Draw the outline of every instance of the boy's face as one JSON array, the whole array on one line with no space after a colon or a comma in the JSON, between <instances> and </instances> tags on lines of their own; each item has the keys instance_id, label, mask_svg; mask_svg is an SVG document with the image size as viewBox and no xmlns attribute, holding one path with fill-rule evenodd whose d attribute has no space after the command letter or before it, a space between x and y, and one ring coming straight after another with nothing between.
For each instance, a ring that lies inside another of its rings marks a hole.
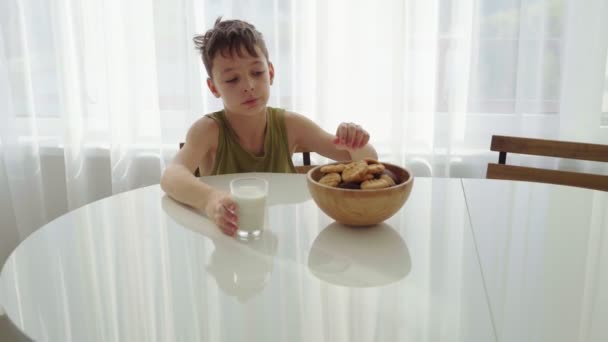
<instances>
[{"instance_id":1,"label":"boy's face","mask_svg":"<svg viewBox=\"0 0 608 342\"><path fill-rule=\"evenodd\" d=\"M223 56L218 52L213 59L212 78L208 79L207 83L212 93L218 98L222 98L225 110L232 113L245 114L253 115L265 110L269 98L270 88L274 75L273 65L267 61L260 49L256 46L256 51L259 57L250 56L243 48L242 53L243 57L239 57L235 52L232 56Z\"/></svg>"}]
</instances>

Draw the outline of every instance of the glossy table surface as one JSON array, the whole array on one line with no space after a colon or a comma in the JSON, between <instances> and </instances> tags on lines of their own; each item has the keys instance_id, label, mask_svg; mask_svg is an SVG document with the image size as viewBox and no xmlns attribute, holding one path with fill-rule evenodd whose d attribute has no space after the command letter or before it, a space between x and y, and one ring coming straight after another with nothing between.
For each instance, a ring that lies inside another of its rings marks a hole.
<instances>
[{"instance_id":1,"label":"glossy table surface","mask_svg":"<svg viewBox=\"0 0 608 342\"><path fill-rule=\"evenodd\" d=\"M268 226L260 240L242 241L224 235L202 215L168 198L157 185L119 194L77 209L44 226L20 244L6 262L0 274L0 303L9 319L28 336L37 341L477 341L605 341L607 336L608 298L608 193L567 187L503 181L417 178L406 206L383 224L365 228L349 228L336 223L318 209L308 192L304 175L256 174L270 181ZM226 189L233 175L205 177L211 185Z\"/></svg>"},{"instance_id":2,"label":"glossy table surface","mask_svg":"<svg viewBox=\"0 0 608 342\"><path fill-rule=\"evenodd\" d=\"M497 335L499 341L608 341L608 192L594 191L580 188L521 182L513 182L464 179L463 183L475 238Z\"/></svg>"}]
</instances>

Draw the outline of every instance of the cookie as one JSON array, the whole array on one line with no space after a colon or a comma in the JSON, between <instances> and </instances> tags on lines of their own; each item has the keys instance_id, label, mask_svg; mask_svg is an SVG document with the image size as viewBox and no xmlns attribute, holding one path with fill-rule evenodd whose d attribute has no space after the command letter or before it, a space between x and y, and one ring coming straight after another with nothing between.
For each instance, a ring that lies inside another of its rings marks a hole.
<instances>
[{"instance_id":1,"label":"cookie","mask_svg":"<svg viewBox=\"0 0 608 342\"><path fill-rule=\"evenodd\" d=\"M379 178L381 179L375 179L364 181L361 185L361 189L379 189L386 188L390 186L390 183L385 179Z\"/></svg>"},{"instance_id":2,"label":"cookie","mask_svg":"<svg viewBox=\"0 0 608 342\"><path fill-rule=\"evenodd\" d=\"M396 185L398 183L398 179L396 175L390 170L385 168L385 170L381 173L384 175L390 176Z\"/></svg>"},{"instance_id":3,"label":"cookie","mask_svg":"<svg viewBox=\"0 0 608 342\"><path fill-rule=\"evenodd\" d=\"M320 168L320 171L323 173L339 173L343 172L346 166L345 164L335 164L333 165L327 165Z\"/></svg>"},{"instance_id":4,"label":"cookie","mask_svg":"<svg viewBox=\"0 0 608 342\"><path fill-rule=\"evenodd\" d=\"M340 182L342 181L341 177L339 173L328 173L319 180L319 183L328 186L333 187L337 187Z\"/></svg>"},{"instance_id":5,"label":"cookie","mask_svg":"<svg viewBox=\"0 0 608 342\"><path fill-rule=\"evenodd\" d=\"M385 166L383 164L379 163L375 164L369 164L367 167L367 172L370 174L380 174L385 170Z\"/></svg>"},{"instance_id":6,"label":"cookie","mask_svg":"<svg viewBox=\"0 0 608 342\"><path fill-rule=\"evenodd\" d=\"M389 186L393 186L396 185L395 181L389 176L385 174L382 174L379 179L382 179L386 181L389 185Z\"/></svg>"},{"instance_id":7,"label":"cookie","mask_svg":"<svg viewBox=\"0 0 608 342\"><path fill-rule=\"evenodd\" d=\"M342 173L342 179L346 182L363 182L366 178L368 165L363 159L359 161L353 162L346 165L344 170Z\"/></svg>"}]
</instances>

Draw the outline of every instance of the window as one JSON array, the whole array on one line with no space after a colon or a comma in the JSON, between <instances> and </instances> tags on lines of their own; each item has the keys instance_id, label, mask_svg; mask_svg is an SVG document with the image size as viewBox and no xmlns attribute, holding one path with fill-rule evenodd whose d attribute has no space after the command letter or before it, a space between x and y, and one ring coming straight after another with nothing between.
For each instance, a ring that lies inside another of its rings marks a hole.
<instances>
[{"instance_id":1,"label":"window","mask_svg":"<svg viewBox=\"0 0 608 342\"><path fill-rule=\"evenodd\" d=\"M477 23L473 26L474 30L478 27L478 35L473 34L473 60L471 66L471 80L469 100L469 112L478 113L535 113L548 114L557 113L559 108L559 92L561 80L560 66L561 62L562 28L564 21L563 0L556 0L521 3L520 1L500 1L484 0L479 2Z\"/></svg>"}]
</instances>

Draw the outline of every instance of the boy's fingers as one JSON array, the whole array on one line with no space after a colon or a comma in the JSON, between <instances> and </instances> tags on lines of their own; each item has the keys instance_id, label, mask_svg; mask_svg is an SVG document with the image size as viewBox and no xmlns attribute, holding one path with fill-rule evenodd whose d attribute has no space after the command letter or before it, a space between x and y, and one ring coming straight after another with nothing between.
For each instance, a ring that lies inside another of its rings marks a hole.
<instances>
[{"instance_id":1,"label":"boy's fingers","mask_svg":"<svg viewBox=\"0 0 608 342\"><path fill-rule=\"evenodd\" d=\"M351 148L359 148L365 146L369 140L369 133L363 129L360 125L353 123L341 123L338 127L336 133L336 137L333 141L334 143L344 145Z\"/></svg>"},{"instance_id":2,"label":"boy's fingers","mask_svg":"<svg viewBox=\"0 0 608 342\"><path fill-rule=\"evenodd\" d=\"M238 213L236 205L235 205L231 203L226 203L228 204L224 204L221 206L222 212L233 216L236 216Z\"/></svg>"},{"instance_id":3,"label":"boy's fingers","mask_svg":"<svg viewBox=\"0 0 608 342\"><path fill-rule=\"evenodd\" d=\"M223 221L229 223L234 226L236 227L238 219L238 214L235 210L231 210L228 205L223 205L220 210L219 213L220 216Z\"/></svg>"},{"instance_id":4,"label":"boy's fingers","mask_svg":"<svg viewBox=\"0 0 608 342\"><path fill-rule=\"evenodd\" d=\"M232 203L224 203L227 202L223 200L218 203L215 211L214 218L214 222L219 228L222 232L228 235L233 236L238 228L237 223L238 219L238 215L236 213L236 206Z\"/></svg>"},{"instance_id":5,"label":"boy's fingers","mask_svg":"<svg viewBox=\"0 0 608 342\"><path fill-rule=\"evenodd\" d=\"M225 218L222 218L219 225L221 230L227 234L230 235L234 235L234 234L238 228L237 227L234 223L229 220Z\"/></svg>"},{"instance_id":6,"label":"boy's fingers","mask_svg":"<svg viewBox=\"0 0 608 342\"><path fill-rule=\"evenodd\" d=\"M365 138L361 141L361 143L359 147L363 147L364 146L368 143L369 139L369 134L367 134L363 137Z\"/></svg>"},{"instance_id":7,"label":"boy's fingers","mask_svg":"<svg viewBox=\"0 0 608 342\"><path fill-rule=\"evenodd\" d=\"M360 144L364 137L367 133L360 125L353 124L354 130L353 135L351 141L351 147L356 148L360 147Z\"/></svg>"},{"instance_id":8,"label":"boy's fingers","mask_svg":"<svg viewBox=\"0 0 608 342\"><path fill-rule=\"evenodd\" d=\"M345 140L347 133L347 129L343 123L339 125L337 132L337 136L339 140L339 143L343 143Z\"/></svg>"},{"instance_id":9,"label":"boy's fingers","mask_svg":"<svg viewBox=\"0 0 608 342\"><path fill-rule=\"evenodd\" d=\"M234 236L236 230L232 229L233 228L224 227L220 227L221 231L225 234L230 236Z\"/></svg>"},{"instance_id":10,"label":"boy's fingers","mask_svg":"<svg viewBox=\"0 0 608 342\"><path fill-rule=\"evenodd\" d=\"M336 131L335 135L339 138L340 137L340 133L342 125L341 123L337 128Z\"/></svg>"},{"instance_id":11,"label":"boy's fingers","mask_svg":"<svg viewBox=\"0 0 608 342\"><path fill-rule=\"evenodd\" d=\"M238 217L237 213L229 211L224 211L223 216L223 218L227 221L232 223L236 226L238 221Z\"/></svg>"},{"instance_id":12,"label":"boy's fingers","mask_svg":"<svg viewBox=\"0 0 608 342\"><path fill-rule=\"evenodd\" d=\"M365 134L362 132L358 132L354 141L353 142L352 146L355 148L358 148L362 146L362 143L365 138Z\"/></svg>"},{"instance_id":13,"label":"boy's fingers","mask_svg":"<svg viewBox=\"0 0 608 342\"><path fill-rule=\"evenodd\" d=\"M362 138L360 142L359 147L362 147L366 145L369 140L369 133L367 131L363 130L362 133Z\"/></svg>"},{"instance_id":14,"label":"boy's fingers","mask_svg":"<svg viewBox=\"0 0 608 342\"><path fill-rule=\"evenodd\" d=\"M352 124L348 124L348 131L346 141L347 145L352 147L352 145L356 138L357 133L357 129L356 125Z\"/></svg>"},{"instance_id":15,"label":"boy's fingers","mask_svg":"<svg viewBox=\"0 0 608 342\"><path fill-rule=\"evenodd\" d=\"M235 211L236 209L236 205L235 203L230 196L231 195L227 195L221 199L220 202L223 207L230 211Z\"/></svg>"}]
</instances>

